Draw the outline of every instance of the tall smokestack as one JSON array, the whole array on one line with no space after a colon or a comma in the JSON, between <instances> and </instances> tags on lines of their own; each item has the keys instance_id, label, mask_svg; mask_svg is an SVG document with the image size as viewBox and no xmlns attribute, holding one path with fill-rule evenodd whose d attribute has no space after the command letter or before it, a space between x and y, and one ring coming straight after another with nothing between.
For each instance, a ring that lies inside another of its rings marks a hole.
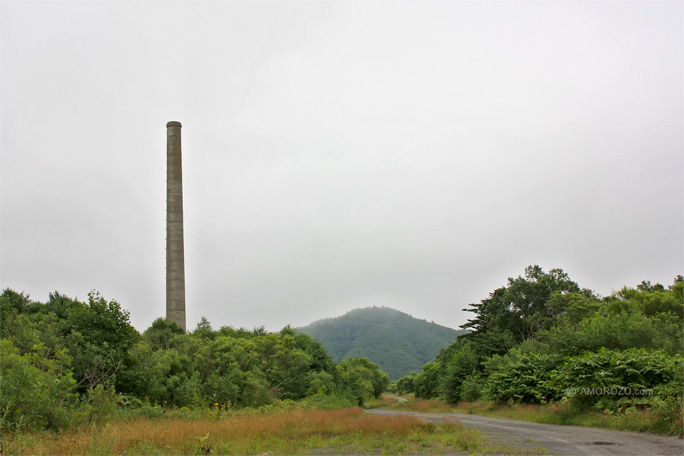
<instances>
[{"instance_id":1,"label":"tall smokestack","mask_svg":"<svg viewBox=\"0 0 684 456\"><path fill-rule=\"evenodd\" d=\"M185 330L186 326L185 303L184 245L183 224L182 164L181 149L181 122L171 121L167 123L167 204L166 265L166 318L176 323Z\"/></svg>"}]
</instances>

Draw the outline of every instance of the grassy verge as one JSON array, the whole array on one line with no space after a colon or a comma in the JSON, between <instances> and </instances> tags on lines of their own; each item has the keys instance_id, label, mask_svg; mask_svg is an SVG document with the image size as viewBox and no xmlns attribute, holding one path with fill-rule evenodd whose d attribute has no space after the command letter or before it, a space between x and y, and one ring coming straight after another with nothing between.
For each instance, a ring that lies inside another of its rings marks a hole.
<instances>
[{"instance_id":1,"label":"grassy verge","mask_svg":"<svg viewBox=\"0 0 684 456\"><path fill-rule=\"evenodd\" d=\"M499 405L492 402L481 401L477 402L465 402L454 405L449 405L439 400L425 400L415 398L411 395L403 395L409 401L400 403L388 400L389 407L394 409L428 413L458 413L473 414L490 417L514 419L539 423L583 426L637 432L647 432L659 434L682 435L681 422L654 412L649 409L640 410L632 409L622 414L613 414L595 410L590 408L580 408L568 402L543 405L522 404L512 405Z\"/></svg>"},{"instance_id":2,"label":"grassy verge","mask_svg":"<svg viewBox=\"0 0 684 456\"><path fill-rule=\"evenodd\" d=\"M141 455L229 454L249 455L254 454L458 454L489 453L524 454L523 451L489 442L476 431L458 425L425 423L412 417L386 417L367 414L360 408L337 410L307 410L294 408L280 411L245 411L208 418L185 418L171 414L162 419L140 417L129 420L114 420L100 426L82 427L56 434L44 433L24 433L13 443L12 454L53 455L87 454L92 455L132 454Z\"/></svg>"}]
</instances>

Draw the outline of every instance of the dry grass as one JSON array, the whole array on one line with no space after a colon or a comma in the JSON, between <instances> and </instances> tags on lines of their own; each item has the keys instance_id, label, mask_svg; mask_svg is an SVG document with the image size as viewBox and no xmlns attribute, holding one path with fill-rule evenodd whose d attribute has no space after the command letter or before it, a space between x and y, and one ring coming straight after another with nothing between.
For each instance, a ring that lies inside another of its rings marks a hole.
<instances>
[{"instance_id":1,"label":"dry grass","mask_svg":"<svg viewBox=\"0 0 684 456\"><path fill-rule=\"evenodd\" d=\"M400 410L411 411L423 413L451 413L456 412L463 413L463 411L458 409L454 406L447 404L444 401L436 400L416 399L411 396L404 396L409 400L406 402L398 402L395 400L390 404L390 408Z\"/></svg>"},{"instance_id":2,"label":"dry grass","mask_svg":"<svg viewBox=\"0 0 684 456\"><path fill-rule=\"evenodd\" d=\"M462 402L452 407L452 411L460 413L464 413L495 417L514 419L547 423L555 423L558 421L557 417L565 412L569 405L557 403L545 405L527 404L504 405L496 404L489 402Z\"/></svg>"},{"instance_id":3,"label":"dry grass","mask_svg":"<svg viewBox=\"0 0 684 456\"><path fill-rule=\"evenodd\" d=\"M583 426L638 432L645 432L678 435L682 435L682 418L684 411L671 419L649 409L639 410L631 410L627 413L621 414L612 414L593 409L583 410L576 410L570 402L541 405L529 404L503 405L485 401L471 402L462 402L456 405L449 405L439 400L424 400L407 396L408 402L390 404L392 409L429 413L457 413L472 414L497 418L504 418L548 424L570 425Z\"/></svg>"},{"instance_id":4,"label":"dry grass","mask_svg":"<svg viewBox=\"0 0 684 456\"><path fill-rule=\"evenodd\" d=\"M221 418L188 420L179 418L169 418L165 420L138 419L128 422L113 422L99 428L83 428L54 435L41 435L24 436L19 447L13 450L20 454L53 455L87 454L91 455L170 454L262 454L266 452L281 454L309 454L319 452L332 455L338 452L360 454L393 454L481 452L491 451L476 431L453 425L439 425L424 423L412 417L389 417L366 414L359 408L339 410L292 410L269 414L250 412Z\"/></svg>"}]
</instances>

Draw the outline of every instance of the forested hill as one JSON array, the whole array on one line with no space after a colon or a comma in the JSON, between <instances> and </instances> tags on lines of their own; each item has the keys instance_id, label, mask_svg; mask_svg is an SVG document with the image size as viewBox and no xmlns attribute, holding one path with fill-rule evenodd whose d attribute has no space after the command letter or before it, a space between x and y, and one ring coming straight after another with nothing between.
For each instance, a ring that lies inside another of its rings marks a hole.
<instances>
[{"instance_id":1,"label":"forested hill","mask_svg":"<svg viewBox=\"0 0 684 456\"><path fill-rule=\"evenodd\" d=\"M413 371L420 372L423 365L428 362L433 361L440 351L452 344L463 331L459 331L415 318L402 312L387 307L371 307L351 311L340 317L317 321L297 330L320 340L333 359L339 361L354 357L365 357L376 364L394 380L409 374Z\"/></svg>"}]
</instances>

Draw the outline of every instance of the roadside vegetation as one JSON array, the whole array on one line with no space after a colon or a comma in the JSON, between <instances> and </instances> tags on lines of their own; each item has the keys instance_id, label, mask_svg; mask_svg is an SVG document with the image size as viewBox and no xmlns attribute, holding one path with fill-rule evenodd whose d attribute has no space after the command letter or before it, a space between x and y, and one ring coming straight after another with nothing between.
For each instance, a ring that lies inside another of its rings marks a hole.
<instances>
[{"instance_id":1,"label":"roadside vegetation","mask_svg":"<svg viewBox=\"0 0 684 456\"><path fill-rule=\"evenodd\" d=\"M633 409L626 413L607 413L603 410L576 408L570 401L549 403L545 405L523 403L510 405L487 401L463 402L456 404L448 404L442 400L436 399L424 399L416 398L411 394L401 396L408 401L399 403L395 400L387 400L381 407L402 411L408 411L422 413L454 413L471 414L496 418L511 419L546 424L582 426L636 432L645 432L670 434L659 429L670 429L671 422L663 422L665 418L649 409Z\"/></svg>"},{"instance_id":2,"label":"roadside vegetation","mask_svg":"<svg viewBox=\"0 0 684 456\"><path fill-rule=\"evenodd\" d=\"M490 443L476 432L454 424L424 423L414 417L384 417L365 414L360 407L388 406L418 411L455 411L529 420L544 423L583 425L682 435L684 280L680 275L670 287L645 282L603 298L573 283L562 270L543 271L532 265L524 273L468 309L476 315L463 327L469 330L422 369L391 384L388 375L364 357L334 362L319 340L285 326L279 333L223 327L215 330L205 318L189 333L169 321L160 318L141 334L130 325L129 314L118 303L93 292L85 303L53 292L44 304L7 288L0 294L0 454L360 454L503 453L520 454L521 450ZM413 398L405 404L380 396L387 389Z\"/></svg>"},{"instance_id":3,"label":"roadside vegetation","mask_svg":"<svg viewBox=\"0 0 684 456\"><path fill-rule=\"evenodd\" d=\"M308 400L322 408L354 407L379 396L389 383L389 377L366 358L352 358L335 364L319 341L286 327L278 333L268 333L262 328L248 330L225 327L216 330L203 318L193 332L186 333L173 322L159 319L140 335L130 324L128 313L115 301L109 301L97 293L91 293L86 303L55 293L44 303L34 301L24 294L6 288L0 297L1 336L0 341L0 453L10 438L20 433L45 430L58 431L102 424L122 413L128 417L155 418L171 410L192 411L212 410L218 414L292 401Z\"/></svg>"},{"instance_id":4,"label":"roadside vegetation","mask_svg":"<svg viewBox=\"0 0 684 456\"><path fill-rule=\"evenodd\" d=\"M684 371L683 357L684 279L679 275L669 287L644 281L635 288L624 288L608 297L600 297L576 284L559 268L545 273L539 266L529 266L523 276L508 279L508 285L492 292L488 297L466 309L476 315L462 327L471 331L439 354L435 361L424 365L421 374L413 373L392 384L390 390L400 393L410 392L423 399L439 399L462 410L466 403L470 413L496 413L535 421L560 424L575 424L679 435L683 434L682 415L683 411Z\"/></svg>"},{"instance_id":5,"label":"roadside vegetation","mask_svg":"<svg viewBox=\"0 0 684 456\"><path fill-rule=\"evenodd\" d=\"M382 417L364 413L360 406L378 401L390 378L367 358L353 358L335 363L318 340L287 327L278 333L222 327L216 331L204 318L193 331L186 333L173 323L159 318L141 335L130 325L128 313L115 301L109 301L94 291L86 303L53 292L46 303L34 301L24 294L6 288L0 297L1 338L0 343L0 454L54 455L167 454L383 454L498 453L525 454L519 450L488 441L477 432L455 424L427 424L413 417Z\"/></svg>"},{"instance_id":6,"label":"roadside vegetation","mask_svg":"<svg viewBox=\"0 0 684 456\"><path fill-rule=\"evenodd\" d=\"M94 455L129 454L144 455L229 454L243 455L258 454L472 454L528 454L525 450L487 441L477 431L454 424L425 423L413 417L385 417L367 414L359 407L334 410L313 409L300 404L284 403L277 406L236 411L219 415L211 411L197 412L168 411L156 418L139 417L127 419L115 418L100 426L80 426L57 433L44 431L21 434L12 444L12 454L51 455L85 454Z\"/></svg>"}]
</instances>

